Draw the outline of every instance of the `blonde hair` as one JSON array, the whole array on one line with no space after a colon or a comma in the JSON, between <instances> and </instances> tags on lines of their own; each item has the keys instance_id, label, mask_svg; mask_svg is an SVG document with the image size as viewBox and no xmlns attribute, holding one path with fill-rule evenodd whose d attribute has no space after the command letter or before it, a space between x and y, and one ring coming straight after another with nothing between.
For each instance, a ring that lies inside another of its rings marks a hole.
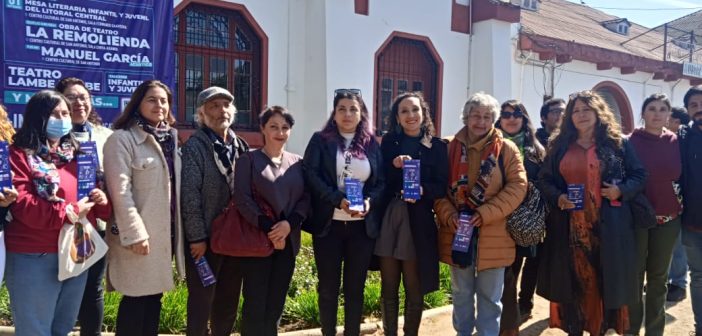
<instances>
[{"instance_id":1,"label":"blonde hair","mask_svg":"<svg viewBox=\"0 0 702 336\"><path fill-rule=\"evenodd\" d=\"M12 144L14 134L16 133L14 128L12 124L8 118L8 114L6 108L2 105L0 105L0 140L5 141Z\"/></svg>"}]
</instances>

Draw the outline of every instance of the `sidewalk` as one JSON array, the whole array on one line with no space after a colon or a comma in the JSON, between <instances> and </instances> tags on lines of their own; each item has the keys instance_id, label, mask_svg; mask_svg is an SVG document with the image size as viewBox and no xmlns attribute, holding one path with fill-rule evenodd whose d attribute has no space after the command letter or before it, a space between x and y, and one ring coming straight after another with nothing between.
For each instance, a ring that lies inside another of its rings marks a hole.
<instances>
[{"instance_id":1,"label":"sidewalk","mask_svg":"<svg viewBox=\"0 0 702 336\"><path fill-rule=\"evenodd\" d=\"M688 291L688 298L681 302L675 304L667 303L666 308L666 320L665 335L682 336L687 336L690 332L694 330L694 320ZM537 296L535 299L535 307L533 311L533 317L520 328L520 336L561 336L567 334L559 330L548 328L548 322L549 302ZM435 335L448 336L455 335L451 320L451 310L447 308L447 312L423 319L420 329L420 335ZM373 335L377 336L384 335L380 331ZM606 335L617 335L612 330ZM643 328L640 334L644 334Z\"/></svg>"}]
</instances>

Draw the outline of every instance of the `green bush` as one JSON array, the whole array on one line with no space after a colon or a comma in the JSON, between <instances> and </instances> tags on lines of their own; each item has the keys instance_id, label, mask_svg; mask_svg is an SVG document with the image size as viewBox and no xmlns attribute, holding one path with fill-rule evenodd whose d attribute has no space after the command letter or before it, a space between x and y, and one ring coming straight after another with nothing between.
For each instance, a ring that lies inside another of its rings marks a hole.
<instances>
[{"instance_id":1,"label":"green bush","mask_svg":"<svg viewBox=\"0 0 702 336\"><path fill-rule=\"evenodd\" d=\"M295 272L292 278L284 310L282 321L282 327L287 330L320 327L318 303L318 297L316 289L318 281L312 246L312 237L308 234L303 232L301 250L297 257ZM159 333L183 333L186 327L187 301L187 287L183 281L176 280L176 288L163 295L159 329ZM368 272L364 296L363 313L366 317L377 318L381 317L380 306L381 287L380 272ZM444 264L440 264L440 289L424 296L424 301L425 308L432 308L442 306L450 303L451 284L450 275L450 268ZM108 332L114 332L121 295L115 292L105 293L104 324L104 330ZM0 289L0 323L10 325L12 321L7 290L4 284ZM343 293L339 299L339 307L337 317L337 324L344 324ZM404 312L404 289L400 285L400 311ZM239 312L235 329L240 331L242 299L239 303Z\"/></svg>"}]
</instances>

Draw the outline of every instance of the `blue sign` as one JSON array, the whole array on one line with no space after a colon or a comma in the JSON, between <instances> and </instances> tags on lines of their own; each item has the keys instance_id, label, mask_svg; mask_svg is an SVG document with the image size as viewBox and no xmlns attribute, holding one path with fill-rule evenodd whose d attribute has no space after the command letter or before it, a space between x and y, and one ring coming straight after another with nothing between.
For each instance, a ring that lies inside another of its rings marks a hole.
<instances>
[{"instance_id":1,"label":"blue sign","mask_svg":"<svg viewBox=\"0 0 702 336\"><path fill-rule=\"evenodd\" d=\"M9 110L10 117L15 127L20 127L25 103L38 90L54 87L62 77L77 77L84 80L93 97L93 104L105 122L109 124L120 113L124 103L143 80L156 78L172 88L174 81L174 52L172 40L173 0L126 1L122 0L103 1L95 0L6 0L0 9L2 18L0 52L3 74L1 86L3 103Z\"/></svg>"}]
</instances>

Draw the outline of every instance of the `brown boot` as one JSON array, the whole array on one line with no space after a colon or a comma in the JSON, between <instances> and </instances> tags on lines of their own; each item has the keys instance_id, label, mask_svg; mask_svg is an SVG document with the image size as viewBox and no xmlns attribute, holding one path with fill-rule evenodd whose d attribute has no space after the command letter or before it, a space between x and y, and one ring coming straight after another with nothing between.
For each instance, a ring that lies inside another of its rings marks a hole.
<instances>
[{"instance_id":1,"label":"brown boot","mask_svg":"<svg viewBox=\"0 0 702 336\"><path fill-rule=\"evenodd\" d=\"M398 324L399 303L399 299L386 299L381 297L381 311L383 324L384 336L397 336Z\"/></svg>"}]
</instances>

